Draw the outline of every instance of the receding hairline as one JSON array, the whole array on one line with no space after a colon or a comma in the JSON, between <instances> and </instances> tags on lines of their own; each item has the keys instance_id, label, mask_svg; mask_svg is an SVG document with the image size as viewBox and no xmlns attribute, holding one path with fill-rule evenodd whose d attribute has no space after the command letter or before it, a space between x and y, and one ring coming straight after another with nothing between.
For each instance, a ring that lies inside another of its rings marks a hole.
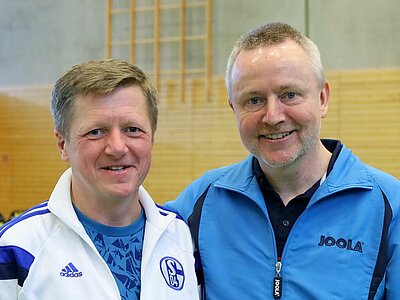
<instances>
[{"instance_id":1,"label":"receding hairline","mask_svg":"<svg viewBox=\"0 0 400 300\"><path fill-rule=\"evenodd\" d=\"M323 85L325 78L323 73L323 69L320 57L320 53L318 48L311 39L308 38L295 28L288 24L280 22L276 22L272 23L269 23L258 26L241 35L234 45L227 62L225 78L225 83L229 98L231 98L231 84L232 70L238 56L243 51L248 51L254 49L276 45L278 45L287 41L292 41L298 45L305 53L310 60L311 66L315 73L319 85Z\"/></svg>"}]
</instances>

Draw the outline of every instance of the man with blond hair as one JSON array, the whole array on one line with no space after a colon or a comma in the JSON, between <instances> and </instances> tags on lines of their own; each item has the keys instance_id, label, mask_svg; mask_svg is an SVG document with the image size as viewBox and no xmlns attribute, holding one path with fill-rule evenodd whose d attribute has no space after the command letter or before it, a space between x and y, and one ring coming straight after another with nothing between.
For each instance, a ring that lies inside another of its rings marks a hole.
<instances>
[{"instance_id":1,"label":"man with blond hair","mask_svg":"<svg viewBox=\"0 0 400 300\"><path fill-rule=\"evenodd\" d=\"M98 60L76 65L62 76L56 83L52 92L51 109L54 121L56 140L61 159L70 165L58 181L48 201L34 207L0 228L0 300L28 299L33 300L65 300L69 299L118 300L178 299L187 300L198 300L197 282L194 270L193 246L189 229L180 217L156 205L142 185L150 167L153 142L157 124L157 93L146 75L136 66L123 61L113 60Z\"/></svg>"}]
</instances>

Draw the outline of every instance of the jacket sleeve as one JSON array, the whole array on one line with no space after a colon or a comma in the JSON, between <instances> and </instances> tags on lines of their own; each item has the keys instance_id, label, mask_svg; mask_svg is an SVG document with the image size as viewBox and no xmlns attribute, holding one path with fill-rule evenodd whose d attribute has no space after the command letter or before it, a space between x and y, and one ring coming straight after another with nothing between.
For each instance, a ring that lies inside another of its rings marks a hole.
<instances>
[{"instance_id":1,"label":"jacket sleeve","mask_svg":"<svg viewBox=\"0 0 400 300\"><path fill-rule=\"evenodd\" d=\"M166 208L175 212L181 216L187 224L189 218L193 212L194 207L196 202L203 193L208 187L210 184L210 180L203 180L204 178L202 177L197 180L193 182L183 190L179 196L175 200L167 202L162 206L166 207Z\"/></svg>"},{"instance_id":2,"label":"jacket sleeve","mask_svg":"<svg viewBox=\"0 0 400 300\"><path fill-rule=\"evenodd\" d=\"M22 246L12 241L19 235L13 229L11 223L7 223L2 227L0 229L0 300L13 300L18 299L24 282L28 275L30 267L34 260L34 256Z\"/></svg>"},{"instance_id":3,"label":"jacket sleeve","mask_svg":"<svg viewBox=\"0 0 400 300\"><path fill-rule=\"evenodd\" d=\"M399 286L400 278L400 226L399 215L394 215L394 218L390 227L389 231L388 250L388 263L385 277L385 281L386 299L391 300L400 299L400 290Z\"/></svg>"},{"instance_id":4,"label":"jacket sleeve","mask_svg":"<svg viewBox=\"0 0 400 300\"><path fill-rule=\"evenodd\" d=\"M175 200L167 202L162 206L177 213L188 223L188 219L192 213L196 202L199 198L210 185L221 177L228 170L230 166L207 171L204 175L197 179L187 186Z\"/></svg>"},{"instance_id":5,"label":"jacket sleeve","mask_svg":"<svg viewBox=\"0 0 400 300\"><path fill-rule=\"evenodd\" d=\"M20 289L18 285L18 272L23 272L18 266L13 256L13 252L11 248L7 246L0 246L0 300L13 300L18 299L18 293Z\"/></svg>"},{"instance_id":6,"label":"jacket sleeve","mask_svg":"<svg viewBox=\"0 0 400 300\"><path fill-rule=\"evenodd\" d=\"M400 290L399 286L400 278L400 192L400 181L392 176L388 174L379 171L375 173L377 180L380 184L381 189L386 196L389 203L392 216L388 231L387 246L387 265L384 279L385 299L390 300L400 299Z\"/></svg>"},{"instance_id":7,"label":"jacket sleeve","mask_svg":"<svg viewBox=\"0 0 400 300\"><path fill-rule=\"evenodd\" d=\"M16 280L6 280L0 279L0 299L5 300L14 300L18 299L18 292L19 288Z\"/></svg>"},{"instance_id":8,"label":"jacket sleeve","mask_svg":"<svg viewBox=\"0 0 400 300\"><path fill-rule=\"evenodd\" d=\"M182 217L185 221L187 224L189 216L192 214L193 209L196 199L196 194L193 189L193 185L189 185L188 187L184 189L181 193L175 200L167 202L163 205L166 208L175 212Z\"/></svg>"}]
</instances>

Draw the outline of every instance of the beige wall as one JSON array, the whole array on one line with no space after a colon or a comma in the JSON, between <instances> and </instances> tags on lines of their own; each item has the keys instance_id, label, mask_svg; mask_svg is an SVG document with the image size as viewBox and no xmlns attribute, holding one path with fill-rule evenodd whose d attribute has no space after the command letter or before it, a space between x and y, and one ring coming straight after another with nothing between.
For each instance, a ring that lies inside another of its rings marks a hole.
<instances>
[{"instance_id":1,"label":"beige wall","mask_svg":"<svg viewBox=\"0 0 400 300\"><path fill-rule=\"evenodd\" d=\"M205 101L204 89L202 85L195 81L188 89L185 102L181 104L173 82L164 83L170 88L162 88L159 123L155 139L152 168L144 184L156 201L161 203L173 198L190 182L208 169L231 163L246 157L247 153L240 141L232 112L226 102L226 95L222 77L215 77L210 101ZM60 161L52 131L52 123L48 107L50 86L4 89L0 90L0 213L8 217L11 211L18 209L26 209L35 204L47 199L58 177L67 166ZM381 70L328 72L327 76L331 83L332 91L328 116L323 122L322 136L328 138L337 138L341 140L366 162L400 178L400 70Z\"/></svg>"}]
</instances>

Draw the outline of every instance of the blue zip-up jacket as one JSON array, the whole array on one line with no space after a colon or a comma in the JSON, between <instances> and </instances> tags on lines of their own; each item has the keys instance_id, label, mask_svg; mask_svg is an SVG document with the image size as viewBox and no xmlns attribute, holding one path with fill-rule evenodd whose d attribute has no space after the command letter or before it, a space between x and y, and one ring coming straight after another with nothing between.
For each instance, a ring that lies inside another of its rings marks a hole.
<instances>
[{"instance_id":1,"label":"blue zip-up jacket","mask_svg":"<svg viewBox=\"0 0 400 300\"><path fill-rule=\"evenodd\" d=\"M279 275L282 282L281 299L400 299L400 226L399 221L400 181L390 175L364 164L347 147L343 146L331 172L312 197L307 207L295 223L284 247ZM230 166L211 170L188 186L175 201L169 202L166 206L179 212L189 224L198 246L204 273L206 300L257 300L274 299L274 279L277 275L276 264L278 260L274 234L262 193L252 170L252 155L245 160Z\"/></svg>"}]
</instances>

